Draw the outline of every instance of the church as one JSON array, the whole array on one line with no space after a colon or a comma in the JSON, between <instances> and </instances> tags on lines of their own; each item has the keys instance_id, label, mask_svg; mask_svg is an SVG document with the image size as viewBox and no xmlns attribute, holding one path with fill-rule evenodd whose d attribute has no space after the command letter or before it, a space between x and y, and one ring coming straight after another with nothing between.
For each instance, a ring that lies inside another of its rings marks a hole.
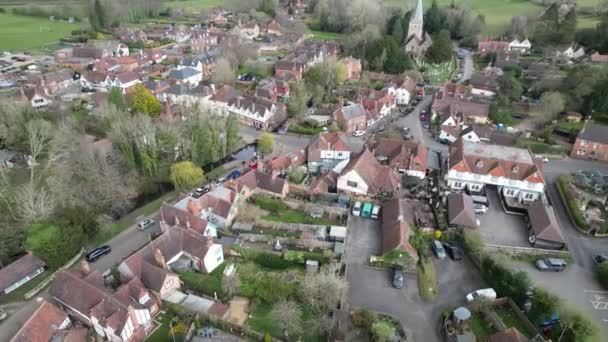
<instances>
[{"instance_id":1,"label":"church","mask_svg":"<svg viewBox=\"0 0 608 342\"><path fill-rule=\"evenodd\" d=\"M424 32L423 25L423 16L424 8L423 10L422 0L418 0L414 15L410 19L407 39L403 48L405 52L413 58L419 58L423 57L426 51L432 44L432 39L428 33Z\"/></svg>"}]
</instances>

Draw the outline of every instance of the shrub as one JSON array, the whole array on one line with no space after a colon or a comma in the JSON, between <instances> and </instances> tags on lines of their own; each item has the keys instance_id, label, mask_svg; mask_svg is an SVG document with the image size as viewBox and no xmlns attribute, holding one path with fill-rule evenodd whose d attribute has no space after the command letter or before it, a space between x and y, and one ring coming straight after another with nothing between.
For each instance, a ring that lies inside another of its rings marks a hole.
<instances>
[{"instance_id":1,"label":"shrub","mask_svg":"<svg viewBox=\"0 0 608 342\"><path fill-rule=\"evenodd\" d=\"M558 183L559 189L565 201L569 211L570 215L576 226L580 228L585 230L589 229L589 225L585 219L580 209L572 197L568 188L568 176L560 176Z\"/></svg>"},{"instance_id":2,"label":"shrub","mask_svg":"<svg viewBox=\"0 0 608 342\"><path fill-rule=\"evenodd\" d=\"M608 288L608 262L603 262L605 263L602 263L597 267L596 274L599 281L605 288Z\"/></svg>"},{"instance_id":3,"label":"shrub","mask_svg":"<svg viewBox=\"0 0 608 342\"><path fill-rule=\"evenodd\" d=\"M394 329L388 322L382 321L378 321L372 325L371 331L373 337L373 341L380 342L385 342L390 341L394 333Z\"/></svg>"},{"instance_id":4,"label":"shrub","mask_svg":"<svg viewBox=\"0 0 608 342\"><path fill-rule=\"evenodd\" d=\"M372 326L378 319L377 313L364 309L359 309L352 314L351 319L354 326L364 328L369 330Z\"/></svg>"},{"instance_id":5,"label":"shrub","mask_svg":"<svg viewBox=\"0 0 608 342\"><path fill-rule=\"evenodd\" d=\"M319 264L326 264L330 262L330 257L325 255L321 253L314 252L294 251L285 251L283 257L284 259L293 263L304 265L306 262L306 260L315 260L319 262Z\"/></svg>"},{"instance_id":6,"label":"shrub","mask_svg":"<svg viewBox=\"0 0 608 342\"><path fill-rule=\"evenodd\" d=\"M482 258L481 263L481 273L484 278L497 292L501 296L505 296L510 297L521 306L526 301L527 297L526 293L532 284L526 273L522 271L514 272L498 262L493 258L488 256Z\"/></svg>"},{"instance_id":7,"label":"shrub","mask_svg":"<svg viewBox=\"0 0 608 342\"><path fill-rule=\"evenodd\" d=\"M254 261L261 266L266 267L272 269L281 270L286 269L294 265L288 260L283 259L280 255L269 253L262 253L264 252L256 254L253 260Z\"/></svg>"},{"instance_id":8,"label":"shrub","mask_svg":"<svg viewBox=\"0 0 608 342\"><path fill-rule=\"evenodd\" d=\"M185 272L180 275L180 279L183 283L185 288L213 297L216 294L221 297L223 294L221 284L221 277L214 277L207 275L195 272Z\"/></svg>"},{"instance_id":9,"label":"shrub","mask_svg":"<svg viewBox=\"0 0 608 342\"><path fill-rule=\"evenodd\" d=\"M280 200L261 196L253 196L253 203L265 210L275 213L285 210L289 209L285 203Z\"/></svg>"},{"instance_id":10,"label":"shrub","mask_svg":"<svg viewBox=\"0 0 608 342\"><path fill-rule=\"evenodd\" d=\"M294 123L289 126L288 131L292 133L306 135L314 135L320 132L322 132L322 128L313 127L309 127L302 125Z\"/></svg>"}]
</instances>

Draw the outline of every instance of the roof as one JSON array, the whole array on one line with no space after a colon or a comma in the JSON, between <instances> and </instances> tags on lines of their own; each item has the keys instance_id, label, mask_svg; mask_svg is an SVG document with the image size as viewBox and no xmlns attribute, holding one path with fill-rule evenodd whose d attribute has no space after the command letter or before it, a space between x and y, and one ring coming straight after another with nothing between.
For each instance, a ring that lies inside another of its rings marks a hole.
<instances>
[{"instance_id":1,"label":"roof","mask_svg":"<svg viewBox=\"0 0 608 342\"><path fill-rule=\"evenodd\" d=\"M428 147L421 142L405 141L398 139L390 139L379 139L369 144L373 154L381 163L385 163L394 168L401 169L425 172L427 170L428 162Z\"/></svg>"},{"instance_id":2,"label":"roof","mask_svg":"<svg viewBox=\"0 0 608 342\"><path fill-rule=\"evenodd\" d=\"M469 195L461 193L450 193L448 196L448 220L449 224L474 228L477 227L477 222L472 199Z\"/></svg>"},{"instance_id":3,"label":"roof","mask_svg":"<svg viewBox=\"0 0 608 342\"><path fill-rule=\"evenodd\" d=\"M580 139L603 144L608 144L608 126L600 124L590 121L586 121L582 129L579 133L578 138Z\"/></svg>"},{"instance_id":4,"label":"roof","mask_svg":"<svg viewBox=\"0 0 608 342\"><path fill-rule=\"evenodd\" d=\"M351 159L344 169L339 177L346 175L351 171L355 171L360 178L368 185L367 194L378 194L384 191L394 191L399 189L400 183L395 173L390 167L381 165L368 148L364 147L362 151L358 155Z\"/></svg>"},{"instance_id":5,"label":"roof","mask_svg":"<svg viewBox=\"0 0 608 342\"><path fill-rule=\"evenodd\" d=\"M44 77L47 83L52 82L57 82L55 83L62 82L68 80L72 80L72 79L74 75L74 71L70 69L61 69L61 70L51 73L45 74Z\"/></svg>"},{"instance_id":6,"label":"roof","mask_svg":"<svg viewBox=\"0 0 608 342\"><path fill-rule=\"evenodd\" d=\"M341 114L344 120L350 120L361 117L365 117L367 112L366 111L362 104L358 103L354 103L356 104L350 104L337 109L337 111L341 111Z\"/></svg>"},{"instance_id":7,"label":"roof","mask_svg":"<svg viewBox=\"0 0 608 342\"><path fill-rule=\"evenodd\" d=\"M485 41L479 41L478 44L478 51L481 52L496 52L500 50L507 50L509 46L510 42L506 41L494 41L489 40Z\"/></svg>"},{"instance_id":8,"label":"roof","mask_svg":"<svg viewBox=\"0 0 608 342\"><path fill-rule=\"evenodd\" d=\"M8 265L0 270L0 291L2 291L29 275L40 268L45 266L45 264L41 259L36 256L31 254L27 254Z\"/></svg>"},{"instance_id":9,"label":"roof","mask_svg":"<svg viewBox=\"0 0 608 342\"><path fill-rule=\"evenodd\" d=\"M225 85L221 87L220 87L215 94L211 96L210 100L217 102L220 102L227 103L231 101L236 98L238 98L239 94L235 89L230 86L226 85Z\"/></svg>"},{"instance_id":10,"label":"roof","mask_svg":"<svg viewBox=\"0 0 608 342\"><path fill-rule=\"evenodd\" d=\"M495 91L498 87L498 74L494 72L490 72L485 70L482 71L474 72L470 79L470 83L474 88L491 90Z\"/></svg>"},{"instance_id":11,"label":"roof","mask_svg":"<svg viewBox=\"0 0 608 342\"><path fill-rule=\"evenodd\" d=\"M348 145L344 142L342 134L337 133L320 133L314 138L307 148L308 162L318 162L322 160L321 155L321 150L344 151L352 152Z\"/></svg>"},{"instance_id":12,"label":"roof","mask_svg":"<svg viewBox=\"0 0 608 342\"><path fill-rule=\"evenodd\" d=\"M414 223L413 208L409 200L396 198L385 202L382 211L382 255L394 250L402 250L408 252L416 261L418 258L417 250L409 243L410 227Z\"/></svg>"},{"instance_id":13,"label":"roof","mask_svg":"<svg viewBox=\"0 0 608 342\"><path fill-rule=\"evenodd\" d=\"M309 191L316 194L323 193L328 193L331 187L335 187L337 184L337 179L338 175L335 171L330 171L316 178L309 187Z\"/></svg>"},{"instance_id":14,"label":"roof","mask_svg":"<svg viewBox=\"0 0 608 342\"><path fill-rule=\"evenodd\" d=\"M195 76L202 73L200 71L194 68L190 67L183 67L185 68L177 69L172 69L169 74L168 77L172 79L179 79L177 80L186 79Z\"/></svg>"},{"instance_id":15,"label":"roof","mask_svg":"<svg viewBox=\"0 0 608 342\"><path fill-rule=\"evenodd\" d=\"M69 322L68 314L53 304L45 300L36 310L22 326L10 342L45 342L50 341L67 319Z\"/></svg>"},{"instance_id":16,"label":"roof","mask_svg":"<svg viewBox=\"0 0 608 342\"><path fill-rule=\"evenodd\" d=\"M258 188L270 192L277 194L282 195L284 190L287 185L287 181L285 179L281 178L255 170L250 169L238 178L237 177L236 182L246 186L252 190Z\"/></svg>"},{"instance_id":17,"label":"roof","mask_svg":"<svg viewBox=\"0 0 608 342\"><path fill-rule=\"evenodd\" d=\"M137 73L133 72L123 72L118 74L117 74L116 78L122 83L128 83L139 79L139 75Z\"/></svg>"},{"instance_id":18,"label":"roof","mask_svg":"<svg viewBox=\"0 0 608 342\"><path fill-rule=\"evenodd\" d=\"M418 0L414 15L410 20L410 25L415 24L419 25L423 25L423 14L424 8L423 10L422 0Z\"/></svg>"},{"instance_id":19,"label":"roof","mask_svg":"<svg viewBox=\"0 0 608 342\"><path fill-rule=\"evenodd\" d=\"M532 183L544 183L544 178L542 174L542 162L534 158L533 154L529 150L510 146L505 146L482 143L477 143L467 142L459 139L450 146L449 169L460 172L467 172L475 174L489 174L495 177L502 177L515 180L526 181Z\"/></svg>"},{"instance_id":20,"label":"roof","mask_svg":"<svg viewBox=\"0 0 608 342\"><path fill-rule=\"evenodd\" d=\"M539 201L535 201L528 209L528 218L532 229L536 238L549 241L561 243L565 243L564 237L563 237L560 226L558 222L554 211L551 206L546 206Z\"/></svg>"},{"instance_id":21,"label":"roof","mask_svg":"<svg viewBox=\"0 0 608 342\"><path fill-rule=\"evenodd\" d=\"M530 340L515 328L509 328L501 332L496 333L488 337L488 342L529 342Z\"/></svg>"}]
</instances>

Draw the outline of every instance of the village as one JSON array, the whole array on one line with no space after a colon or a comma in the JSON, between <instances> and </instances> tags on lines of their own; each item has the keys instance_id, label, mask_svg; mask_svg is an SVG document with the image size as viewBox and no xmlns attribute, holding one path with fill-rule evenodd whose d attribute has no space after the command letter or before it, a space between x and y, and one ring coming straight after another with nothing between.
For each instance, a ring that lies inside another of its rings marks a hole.
<instances>
[{"instance_id":1,"label":"village","mask_svg":"<svg viewBox=\"0 0 608 342\"><path fill-rule=\"evenodd\" d=\"M211 7L193 17L175 10L162 20L111 25L110 6L96 0L88 21L92 30L73 29L52 52L7 50L0 55L0 203L5 215L0 224L0 341L352 341L601 341L606 332L608 301L608 206L608 51L590 37L564 31L577 22L575 4L548 5L535 19L533 28L498 38L476 31L456 34L448 19L457 15L478 22L465 9L421 0L409 1L406 12L392 8L380 33L369 27L377 12L358 0L351 6L369 11L367 19L340 17L341 1L257 1L249 5ZM82 19L53 16L48 20L74 26ZM361 25L339 33L329 28L338 25Z\"/></svg>"}]
</instances>

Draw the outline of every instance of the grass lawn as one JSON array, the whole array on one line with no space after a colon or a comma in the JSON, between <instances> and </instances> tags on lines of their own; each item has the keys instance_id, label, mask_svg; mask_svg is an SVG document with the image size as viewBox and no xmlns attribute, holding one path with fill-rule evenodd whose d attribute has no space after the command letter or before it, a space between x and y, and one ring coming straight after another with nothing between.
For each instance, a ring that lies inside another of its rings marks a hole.
<instances>
[{"instance_id":1,"label":"grass lawn","mask_svg":"<svg viewBox=\"0 0 608 342\"><path fill-rule=\"evenodd\" d=\"M169 331L170 327L169 324L172 318L169 313L165 313L162 318L158 317L156 318L161 322L161 326L151 335L145 340L148 342L167 342L169 339Z\"/></svg>"},{"instance_id":2,"label":"grass lawn","mask_svg":"<svg viewBox=\"0 0 608 342\"><path fill-rule=\"evenodd\" d=\"M275 337L283 337L281 329L274 324L274 320L270 319L270 313L272 310L272 305L264 303L261 303L256 306L251 314L251 318L248 319L246 323L248 325L253 329L264 334L266 332ZM307 326L306 322L310 321L314 317L310 308L305 305L301 305L303 326ZM302 336L301 341L308 342L321 341L324 339L320 336L310 335ZM304 333L310 330L304 329Z\"/></svg>"},{"instance_id":3,"label":"grass lawn","mask_svg":"<svg viewBox=\"0 0 608 342\"><path fill-rule=\"evenodd\" d=\"M115 222L109 224L101 228L99 233L90 245L92 246L101 244L109 240L132 225L136 224L135 220L140 216L150 215L159 209L164 201L172 201L178 194L178 192L174 191L166 194L153 201L150 202L136 209Z\"/></svg>"},{"instance_id":4,"label":"grass lawn","mask_svg":"<svg viewBox=\"0 0 608 342\"><path fill-rule=\"evenodd\" d=\"M186 11L197 11L210 9L217 6L222 6L225 4L225 0L185 0L183 1L170 1L166 2L167 7L177 9L182 9Z\"/></svg>"},{"instance_id":5,"label":"grass lawn","mask_svg":"<svg viewBox=\"0 0 608 342\"><path fill-rule=\"evenodd\" d=\"M485 320L483 318L480 313L473 313L470 320L468 325L471 330L476 336L478 341L487 341L488 337L498 331Z\"/></svg>"},{"instance_id":6,"label":"grass lawn","mask_svg":"<svg viewBox=\"0 0 608 342\"><path fill-rule=\"evenodd\" d=\"M311 30L311 34L313 35L312 40L340 40L344 39L344 34L341 33L327 32L315 30Z\"/></svg>"},{"instance_id":7,"label":"grass lawn","mask_svg":"<svg viewBox=\"0 0 608 342\"><path fill-rule=\"evenodd\" d=\"M291 223L307 224L320 225L337 225L340 223L336 221L324 218L313 218L307 213L289 209L288 210L282 211L276 214L270 214L261 218L269 221Z\"/></svg>"},{"instance_id":8,"label":"grass lawn","mask_svg":"<svg viewBox=\"0 0 608 342\"><path fill-rule=\"evenodd\" d=\"M518 317L512 309L506 306L497 306L493 308L496 313L507 327L513 327L520 331L523 334L529 338L531 338L538 334L538 332L528 329Z\"/></svg>"},{"instance_id":9,"label":"grass lawn","mask_svg":"<svg viewBox=\"0 0 608 342\"><path fill-rule=\"evenodd\" d=\"M424 300L429 301L433 301L437 298L438 292L437 274L432 260L427 260L424 265L424 270L419 266L417 267L418 279L418 283L420 295Z\"/></svg>"},{"instance_id":10,"label":"grass lawn","mask_svg":"<svg viewBox=\"0 0 608 342\"><path fill-rule=\"evenodd\" d=\"M42 48L45 44L53 43L63 37L69 35L71 31L80 28L80 23L75 23L71 24L66 22L52 22L46 18L41 18L25 16L20 16L4 13L0 13L0 50L24 50Z\"/></svg>"},{"instance_id":11,"label":"grass lawn","mask_svg":"<svg viewBox=\"0 0 608 342\"><path fill-rule=\"evenodd\" d=\"M25 300L24 295L30 291L51 275L55 271L53 270L47 269L32 280L8 294L0 297L0 305L7 304L7 303L23 301Z\"/></svg>"}]
</instances>

